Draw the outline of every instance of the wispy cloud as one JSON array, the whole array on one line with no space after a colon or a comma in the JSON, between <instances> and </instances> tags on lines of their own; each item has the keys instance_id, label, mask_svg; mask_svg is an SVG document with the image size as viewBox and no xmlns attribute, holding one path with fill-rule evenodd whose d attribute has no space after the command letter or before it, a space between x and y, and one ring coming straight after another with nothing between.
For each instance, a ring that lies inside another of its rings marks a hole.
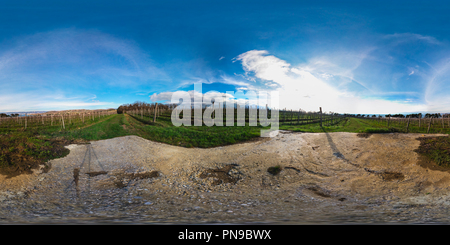
<instances>
[{"instance_id":1,"label":"wispy cloud","mask_svg":"<svg viewBox=\"0 0 450 245\"><path fill-rule=\"evenodd\" d=\"M31 92L23 92L12 94L5 94L0 96L0 112L28 111L41 110L46 110L79 109L83 108L88 109L96 109L100 107L105 108L114 108L118 106L116 103L110 102L101 102L92 97L87 96L79 98L73 98L67 97L61 92L51 93L48 91L35 91Z\"/></svg>"},{"instance_id":2,"label":"wispy cloud","mask_svg":"<svg viewBox=\"0 0 450 245\"><path fill-rule=\"evenodd\" d=\"M419 35L421 34L413 33L395 33L393 34L389 34L384 36L385 39L390 39L394 40L395 44L400 44L405 42L418 41L422 41L431 44L439 45L443 43L431 36Z\"/></svg>"},{"instance_id":3,"label":"wispy cloud","mask_svg":"<svg viewBox=\"0 0 450 245\"><path fill-rule=\"evenodd\" d=\"M139 49L137 44L132 41L118 38L98 31L73 29L63 29L26 36L19 37L6 43L2 43L0 47L0 83L2 87L0 94L3 102L1 106L2 111L18 108L19 103L15 100L6 100L11 94L20 95L27 91L35 91L27 96L22 96L20 104L22 109L40 106L41 111L51 107L63 109L68 106L98 106L110 104L95 96L88 102L73 101L66 98L59 100L53 96L55 90L60 90L71 96L78 94L93 93L101 93L111 87L130 89L145 85L151 80L166 81L170 79L163 70L157 67L146 53ZM33 99L38 96L38 103ZM45 102L45 98L53 98Z\"/></svg>"}]
</instances>

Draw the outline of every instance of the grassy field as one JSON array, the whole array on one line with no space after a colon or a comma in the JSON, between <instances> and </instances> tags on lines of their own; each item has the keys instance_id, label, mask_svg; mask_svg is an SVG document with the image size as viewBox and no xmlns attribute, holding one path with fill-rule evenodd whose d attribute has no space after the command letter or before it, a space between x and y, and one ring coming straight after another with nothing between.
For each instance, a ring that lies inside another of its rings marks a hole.
<instances>
[{"instance_id":1,"label":"grassy field","mask_svg":"<svg viewBox=\"0 0 450 245\"><path fill-rule=\"evenodd\" d=\"M321 127L319 123L310 124L306 125L299 125L281 124L280 127L281 130L288 130L298 132L312 132L316 133L325 132L342 132L365 133L382 133L397 132L400 130L393 128L388 128L381 125L375 125L375 124L365 120L356 118L343 118L340 122L333 125L322 125Z\"/></svg>"},{"instance_id":2,"label":"grassy field","mask_svg":"<svg viewBox=\"0 0 450 245\"><path fill-rule=\"evenodd\" d=\"M291 125L288 123L280 125L280 129L284 130L288 130L302 132L342 132L365 133L391 133L395 132L402 133L420 133L425 134L427 131L427 127L410 126L407 132L405 125L399 124L391 123L389 127L384 122L380 122L376 120L365 119L348 117L348 118L343 119L337 124L328 126L324 124L322 128L319 123L304 125ZM450 134L450 126L445 128L431 128L429 134Z\"/></svg>"},{"instance_id":3,"label":"grassy field","mask_svg":"<svg viewBox=\"0 0 450 245\"><path fill-rule=\"evenodd\" d=\"M215 126L187 127L182 126L178 127L173 126L168 116L162 116L158 118L156 123L151 122L151 118L147 117L133 116L126 114L115 114L101 118L82 127L73 127L64 130L59 127L38 128L25 130L21 129L0 129L0 173L12 176L23 173L30 173L32 168L37 168L48 160L64 156L69 152L63 146L69 144L100 140L129 135L136 135L150 140L179 146L204 148L228 145L257 139L260 135L260 131L270 127L251 127L247 125L240 127ZM354 118L344 118L332 125L321 125L317 123L303 125L289 122L280 124L280 129L298 132L312 132L316 133L327 132L381 133L404 132L403 127L389 127L376 121ZM443 164L450 163L449 151L450 141L446 140L435 143L428 141L426 151L418 152L425 154L432 159ZM418 131L413 128L410 132ZM450 133L447 128L446 132L439 133Z\"/></svg>"}]
</instances>

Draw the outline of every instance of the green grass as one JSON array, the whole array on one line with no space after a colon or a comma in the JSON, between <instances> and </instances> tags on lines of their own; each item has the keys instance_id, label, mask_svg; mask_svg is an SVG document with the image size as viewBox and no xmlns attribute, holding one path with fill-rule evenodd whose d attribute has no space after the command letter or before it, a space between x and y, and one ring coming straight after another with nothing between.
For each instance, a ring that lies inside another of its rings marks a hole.
<instances>
[{"instance_id":1,"label":"green grass","mask_svg":"<svg viewBox=\"0 0 450 245\"><path fill-rule=\"evenodd\" d=\"M319 123L309 124L305 125L297 124L292 125L287 123L288 124L281 124L280 127L281 130L287 130L299 132L309 132L313 133L328 132L345 132L362 133L368 131L374 131L378 130L386 132L384 128L374 125L364 120L355 118L344 118L337 123L333 125L329 125L327 126L324 122L321 127Z\"/></svg>"},{"instance_id":2,"label":"green grass","mask_svg":"<svg viewBox=\"0 0 450 245\"><path fill-rule=\"evenodd\" d=\"M446 167L450 167L450 137L430 137L424 138L426 137L419 138L420 142L421 142L419 147L416 152L425 156L434 161L437 165Z\"/></svg>"},{"instance_id":3,"label":"green grass","mask_svg":"<svg viewBox=\"0 0 450 245\"><path fill-rule=\"evenodd\" d=\"M66 131L46 132L42 133L51 137L63 137L69 140L73 140L80 139L88 141L96 140L100 140L129 135L131 133L124 129L122 125L126 125L123 115L116 115L118 114L107 117L107 119L97 123L85 128L79 129L75 129Z\"/></svg>"},{"instance_id":4,"label":"green grass","mask_svg":"<svg viewBox=\"0 0 450 245\"><path fill-rule=\"evenodd\" d=\"M299 132L310 132L314 133L327 132L341 132L364 133L392 133L397 132L402 133L406 133L406 127L407 126L395 123L391 123L388 128L385 122L379 122L376 120L371 120L356 118L345 118L335 124L327 126L324 122L322 128L319 123L310 124L306 125L296 124L283 123L279 126L281 130L287 130ZM422 126L421 128L411 125L408 130L409 133L426 133L427 127ZM437 133L450 134L450 128L431 128L429 133Z\"/></svg>"},{"instance_id":5,"label":"green grass","mask_svg":"<svg viewBox=\"0 0 450 245\"><path fill-rule=\"evenodd\" d=\"M70 152L62 146L61 139L53 139L40 135L27 132L18 132L10 133L4 133L0 134L0 173L12 177L24 173L32 173L32 169L36 169L42 164L49 160L65 156Z\"/></svg>"},{"instance_id":6,"label":"green grass","mask_svg":"<svg viewBox=\"0 0 450 245\"><path fill-rule=\"evenodd\" d=\"M244 126L240 127L214 126L210 127L204 126L198 127L192 126L188 127L184 126L177 127L173 126L169 118L165 117L158 118L157 123L149 122L149 118L140 119L140 117L133 117L126 114L126 118L135 131L136 135L140 136L147 139L173 145L177 145L187 147L198 147L203 148L214 147L232 144L250 140L256 137L260 136L260 131L263 127L256 127Z\"/></svg>"}]
</instances>

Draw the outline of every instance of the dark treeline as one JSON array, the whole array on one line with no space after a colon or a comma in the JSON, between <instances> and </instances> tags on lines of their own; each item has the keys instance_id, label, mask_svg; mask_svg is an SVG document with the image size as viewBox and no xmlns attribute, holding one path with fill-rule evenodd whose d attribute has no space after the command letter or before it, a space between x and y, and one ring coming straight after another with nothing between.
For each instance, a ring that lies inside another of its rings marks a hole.
<instances>
[{"instance_id":1,"label":"dark treeline","mask_svg":"<svg viewBox=\"0 0 450 245\"><path fill-rule=\"evenodd\" d=\"M4 113L1 113L0 116L1 118L6 117L17 117L20 115L18 114L12 114L8 115Z\"/></svg>"},{"instance_id":2,"label":"dark treeline","mask_svg":"<svg viewBox=\"0 0 450 245\"><path fill-rule=\"evenodd\" d=\"M418 113L414 114L405 114L407 115L401 114L388 114L383 117L388 118L390 117L393 118L409 118L407 117L414 118L449 118L450 116L450 114L446 113L445 114L437 113L427 113L424 115L421 113ZM351 114L344 114L344 116L368 118L379 118L383 116L380 115L371 115Z\"/></svg>"},{"instance_id":3,"label":"dark treeline","mask_svg":"<svg viewBox=\"0 0 450 245\"><path fill-rule=\"evenodd\" d=\"M126 104L122 105L117 109L117 113L120 114L121 114L125 111L140 110L145 110L154 109L156 105L156 103L150 103L139 101L137 101L132 104ZM158 111L159 109L164 110L166 110L173 107L173 105L159 104L158 105Z\"/></svg>"}]
</instances>

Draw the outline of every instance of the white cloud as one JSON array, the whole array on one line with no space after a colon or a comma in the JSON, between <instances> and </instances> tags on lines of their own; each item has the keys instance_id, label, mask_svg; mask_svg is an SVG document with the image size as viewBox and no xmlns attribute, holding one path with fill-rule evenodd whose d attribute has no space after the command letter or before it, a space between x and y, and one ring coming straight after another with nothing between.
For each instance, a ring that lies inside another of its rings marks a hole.
<instances>
[{"instance_id":1,"label":"white cloud","mask_svg":"<svg viewBox=\"0 0 450 245\"><path fill-rule=\"evenodd\" d=\"M346 91L339 90L323 81L321 76L322 72L317 75L312 74L320 66L334 67L331 62L316 62L311 66L303 66L292 67L292 65L272 55L268 55L268 52L264 50L252 50L238 56L236 60L241 61L243 68L247 74L253 74L256 78L273 81L281 87L277 89L280 93L280 107L290 109L297 110L300 108L309 111L318 111L320 106L324 110L345 113L364 113L377 114L420 111L426 109L426 105L420 105L409 103L402 103L379 99L372 99L359 97ZM332 75L337 70L331 70L334 72L326 73Z\"/></svg>"},{"instance_id":2,"label":"white cloud","mask_svg":"<svg viewBox=\"0 0 450 245\"><path fill-rule=\"evenodd\" d=\"M254 73L255 77L265 80L277 80L281 79L286 78L286 74L289 70L290 65L284 61L279 59L274 56L265 56L269 53L264 50L253 50L242 54L235 58L241 62L244 70L247 74L250 72Z\"/></svg>"}]
</instances>

